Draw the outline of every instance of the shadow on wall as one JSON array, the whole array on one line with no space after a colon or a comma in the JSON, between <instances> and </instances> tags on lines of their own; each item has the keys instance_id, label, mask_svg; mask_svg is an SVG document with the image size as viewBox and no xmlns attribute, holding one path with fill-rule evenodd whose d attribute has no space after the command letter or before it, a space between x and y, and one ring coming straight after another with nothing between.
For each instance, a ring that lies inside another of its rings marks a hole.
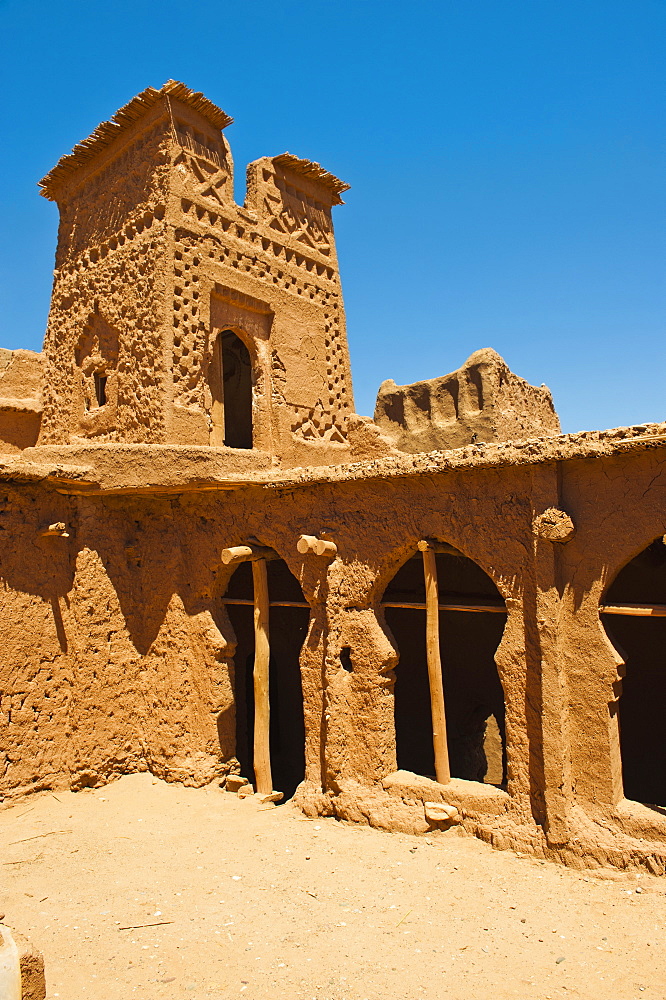
<instances>
[{"instance_id":1,"label":"shadow on wall","mask_svg":"<svg viewBox=\"0 0 666 1000\"><path fill-rule=\"evenodd\" d=\"M37 596L51 605L55 628L62 651L67 652L70 644L62 616L76 596L73 592L78 582L83 589L94 591L98 583L82 565L82 556L87 552L96 553L116 594L130 640L139 654L147 654L162 626L171 600L179 586L180 548L171 531L173 526L171 505L167 502L153 502L144 506L134 519L119 505L105 503L94 536L89 538L78 518L76 499L54 494L7 487L0 491L0 577L14 592Z\"/></svg>"},{"instance_id":2,"label":"shadow on wall","mask_svg":"<svg viewBox=\"0 0 666 1000\"><path fill-rule=\"evenodd\" d=\"M104 534L97 531L90 547L98 554L118 599L130 640L139 654L146 655L160 632L171 600L179 588L180 548L173 532L174 528L172 506L168 501L152 501L142 505L133 518L131 510L111 502L105 503L103 513L105 528Z\"/></svg>"},{"instance_id":3,"label":"shadow on wall","mask_svg":"<svg viewBox=\"0 0 666 1000\"><path fill-rule=\"evenodd\" d=\"M24 409L16 409L5 406L0 406L0 453L14 454L36 445L41 427L41 411L35 412Z\"/></svg>"},{"instance_id":4,"label":"shadow on wall","mask_svg":"<svg viewBox=\"0 0 666 1000\"><path fill-rule=\"evenodd\" d=\"M58 640L62 650L67 652L67 638L64 630L61 602L67 603L74 582L76 553L72 543L75 539L72 526L76 504L69 498L45 494L27 486L19 489L6 486L0 492L0 576L6 587L20 594L34 595L51 604Z\"/></svg>"}]
</instances>

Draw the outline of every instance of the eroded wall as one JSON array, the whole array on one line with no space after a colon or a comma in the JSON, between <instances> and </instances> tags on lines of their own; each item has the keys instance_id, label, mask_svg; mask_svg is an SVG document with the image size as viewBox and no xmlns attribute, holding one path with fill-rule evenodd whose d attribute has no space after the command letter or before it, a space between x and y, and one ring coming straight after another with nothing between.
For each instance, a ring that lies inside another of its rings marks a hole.
<instances>
[{"instance_id":1,"label":"eroded wall","mask_svg":"<svg viewBox=\"0 0 666 1000\"><path fill-rule=\"evenodd\" d=\"M559 434L560 427L550 391L546 386L533 386L512 372L502 358L493 349L485 348L474 352L458 370L447 375L406 385L397 385L390 379L381 384L377 397L374 419L381 432L395 448L412 453L462 447L473 442L508 441Z\"/></svg>"},{"instance_id":2,"label":"eroded wall","mask_svg":"<svg viewBox=\"0 0 666 1000\"><path fill-rule=\"evenodd\" d=\"M657 449L603 458L463 470L408 477L184 494L170 498L68 497L29 486L5 488L0 525L0 567L3 578L2 638L9 653L3 661L3 793L103 779L145 766L164 777L201 783L234 767L234 632L221 599L232 571L220 565L221 548L254 538L277 551L299 582L312 615L301 658L306 737L306 782L297 795L307 811L326 811L392 829L427 830L422 798L449 796L460 809L466 827L501 846L516 845L570 861L582 857L622 864L647 861L661 871L666 860L666 825L659 813L623 800L615 704L621 691L620 662L599 621L599 602L605 588L624 563L666 530L666 474ZM506 701L507 791L465 781L420 791L403 777L386 782L396 771L393 689L396 648L379 601L387 583L423 537L447 541L477 563L494 582L506 604L507 623L495 658ZM335 537L339 556L330 563L296 552L297 536L326 529ZM555 507L567 512L576 528L574 536L556 543L537 528L540 515ZM41 527L60 520L71 528L71 538L40 538ZM352 670L340 658L348 648Z\"/></svg>"}]
</instances>

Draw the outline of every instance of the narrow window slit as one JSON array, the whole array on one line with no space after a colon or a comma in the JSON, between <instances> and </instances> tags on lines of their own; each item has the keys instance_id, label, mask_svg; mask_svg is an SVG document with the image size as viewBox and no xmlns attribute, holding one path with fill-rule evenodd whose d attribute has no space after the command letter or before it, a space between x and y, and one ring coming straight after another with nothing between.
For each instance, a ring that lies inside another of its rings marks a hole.
<instances>
[{"instance_id":1,"label":"narrow window slit","mask_svg":"<svg viewBox=\"0 0 666 1000\"><path fill-rule=\"evenodd\" d=\"M105 405L107 401L106 384L107 386L107 376L95 372L94 377L95 393L98 406L101 407Z\"/></svg>"},{"instance_id":2,"label":"narrow window slit","mask_svg":"<svg viewBox=\"0 0 666 1000\"><path fill-rule=\"evenodd\" d=\"M340 652L340 662L344 670L350 673L353 672L353 665L351 657L351 647L345 645Z\"/></svg>"}]
</instances>

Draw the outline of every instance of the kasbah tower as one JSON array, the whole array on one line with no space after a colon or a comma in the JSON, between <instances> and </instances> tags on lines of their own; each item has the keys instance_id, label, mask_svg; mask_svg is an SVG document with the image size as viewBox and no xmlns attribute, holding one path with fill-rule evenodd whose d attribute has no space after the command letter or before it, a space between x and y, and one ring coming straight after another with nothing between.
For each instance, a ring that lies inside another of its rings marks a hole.
<instances>
[{"instance_id":1,"label":"kasbah tower","mask_svg":"<svg viewBox=\"0 0 666 1000\"><path fill-rule=\"evenodd\" d=\"M146 89L57 165L42 183L43 194L58 203L61 215L53 299L45 350L47 357L41 443L68 444L75 440L240 447L257 451L252 467L261 469L278 457L299 465L321 464L320 452L345 443L345 422L352 406L349 364L331 213L346 186L316 164L286 154L249 165L246 206L234 203L232 154L222 131L233 120L208 100L171 81L160 90ZM234 373L225 405L220 377L222 367ZM225 428L225 409L230 411L238 409ZM250 378L252 391L250 402L243 393Z\"/></svg>"}]
</instances>

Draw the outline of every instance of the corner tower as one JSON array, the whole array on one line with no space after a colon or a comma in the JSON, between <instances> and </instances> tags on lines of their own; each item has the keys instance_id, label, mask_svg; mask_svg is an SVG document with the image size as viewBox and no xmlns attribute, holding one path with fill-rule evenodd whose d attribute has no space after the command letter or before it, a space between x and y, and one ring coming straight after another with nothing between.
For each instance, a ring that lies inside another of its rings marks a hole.
<instances>
[{"instance_id":1,"label":"corner tower","mask_svg":"<svg viewBox=\"0 0 666 1000\"><path fill-rule=\"evenodd\" d=\"M347 186L315 163L288 154L259 160L248 167L248 193L244 207L234 202L232 156L222 130L233 120L201 95L172 80L159 89L144 90L58 163L41 183L44 196L58 203L61 215L53 295L45 344L46 368L41 444L80 444L91 441L215 446L246 451L290 466L341 461L346 455L346 418L353 408L347 344L331 213Z\"/></svg>"}]
</instances>

